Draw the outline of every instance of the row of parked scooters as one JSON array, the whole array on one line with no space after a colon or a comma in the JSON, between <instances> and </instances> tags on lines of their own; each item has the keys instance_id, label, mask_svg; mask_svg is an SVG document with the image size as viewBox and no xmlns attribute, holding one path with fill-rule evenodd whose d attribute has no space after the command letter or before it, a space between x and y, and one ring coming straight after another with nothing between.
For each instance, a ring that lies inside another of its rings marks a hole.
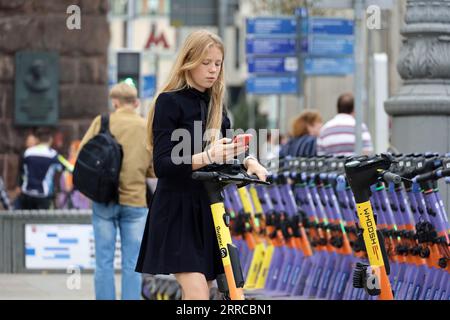
<instances>
[{"instance_id":1,"label":"row of parked scooters","mask_svg":"<svg viewBox=\"0 0 450 320\"><path fill-rule=\"evenodd\" d=\"M231 218L229 225L234 243L239 251L240 264L245 281L245 299L269 298L355 300L384 299L415 300L450 300L450 262L449 237L450 225L437 183L450 175L450 155L429 154L391 155L387 154L349 158L328 156L308 158L282 159L269 164L271 185L253 184L238 188L235 183L227 185L222 192L225 211ZM144 278L143 295L146 299L168 300L181 298L180 289L174 278L149 276ZM211 292L211 299L220 299L224 296L214 288Z\"/></svg>"},{"instance_id":2,"label":"row of parked scooters","mask_svg":"<svg viewBox=\"0 0 450 320\"><path fill-rule=\"evenodd\" d=\"M371 247L371 234L366 238L363 229L368 232L376 223L381 251L376 253L388 276L386 297L409 300L414 299L450 300L449 227L448 218L437 183L450 174L450 155L427 154L387 155L354 158L336 157L323 157L288 159L281 160L276 168L272 168L271 185L252 185L239 189L232 185L225 188L225 207L232 217L231 230L240 253L245 281L246 297L286 297L332 299L376 299L383 295L382 277L376 275L376 264L370 261L375 249ZM355 201L355 193L357 200L366 194L373 210L375 221L363 220L367 227L361 228L362 200Z\"/></svg>"}]
</instances>

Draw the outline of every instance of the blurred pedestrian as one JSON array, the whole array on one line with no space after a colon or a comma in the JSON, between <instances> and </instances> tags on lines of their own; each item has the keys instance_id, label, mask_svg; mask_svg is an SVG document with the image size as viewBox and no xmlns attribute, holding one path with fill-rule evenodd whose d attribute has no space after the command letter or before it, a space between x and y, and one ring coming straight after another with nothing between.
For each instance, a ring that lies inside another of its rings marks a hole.
<instances>
[{"instance_id":1,"label":"blurred pedestrian","mask_svg":"<svg viewBox=\"0 0 450 320\"><path fill-rule=\"evenodd\" d=\"M109 130L123 149L123 155L119 181L119 199L118 203L111 202L107 204L93 202L93 215L92 219L94 230L96 267L95 268L95 291L96 299L105 300L116 300L114 274L114 257L117 229L120 229L121 244L122 274L121 299L126 300L138 300L141 296L141 275L134 271L147 216L146 181L146 176L152 176L151 163L151 155L146 146L146 121L136 113L136 109L139 105L136 88L122 82L112 87L109 95L115 110L109 117ZM101 116L97 116L84 136L80 145L80 150L92 138L99 133L101 126Z\"/></svg>"},{"instance_id":2,"label":"blurred pedestrian","mask_svg":"<svg viewBox=\"0 0 450 320\"><path fill-rule=\"evenodd\" d=\"M337 103L337 108L338 114L324 125L321 130L317 144L318 146L318 154L335 155L342 155L346 156L355 155L355 127L354 98L351 93L345 93L340 96ZM366 126L363 122L362 127L362 153L366 155L373 153L373 146L370 134Z\"/></svg>"},{"instance_id":3,"label":"blurred pedestrian","mask_svg":"<svg viewBox=\"0 0 450 320\"><path fill-rule=\"evenodd\" d=\"M5 210L9 210L12 209L11 203L7 192L6 189L3 179L0 176L0 202Z\"/></svg>"},{"instance_id":4,"label":"blurred pedestrian","mask_svg":"<svg viewBox=\"0 0 450 320\"><path fill-rule=\"evenodd\" d=\"M30 132L27 136L25 142L25 146L26 148L30 148L38 144L39 144L39 140L37 136L32 132Z\"/></svg>"},{"instance_id":5,"label":"blurred pedestrian","mask_svg":"<svg viewBox=\"0 0 450 320\"><path fill-rule=\"evenodd\" d=\"M292 125L291 137L287 143L281 147L280 154L280 159L288 156L293 157L308 157L315 156L317 152L316 147L317 137L318 137L323 123L321 115L318 111L310 110L306 110L301 113L294 121Z\"/></svg>"},{"instance_id":6,"label":"blurred pedestrian","mask_svg":"<svg viewBox=\"0 0 450 320\"><path fill-rule=\"evenodd\" d=\"M33 147L39 143L39 141L34 132L30 131L27 135L25 139L24 148L20 156L19 161L19 168L17 178L17 183L14 192L14 196L15 200L13 202L13 208L17 210L22 208L21 207L21 189L23 182L24 171L23 169L24 151L29 148Z\"/></svg>"},{"instance_id":7,"label":"blurred pedestrian","mask_svg":"<svg viewBox=\"0 0 450 320\"><path fill-rule=\"evenodd\" d=\"M38 141L37 145L27 148L23 156L23 163L21 169L23 173L21 188L20 205L22 209L50 209L54 194L54 183L55 173L63 170L63 166L58 158L58 153L51 147L52 141L52 131L47 128L38 128L35 134Z\"/></svg>"},{"instance_id":8,"label":"blurred pedestrian","mask_svg":"<svg viewBox=\"0 0 450 320\"><path fill-rule=\"evenodd\" d=\"M64 171L61 175L59 182L60 190L56 198L56 204L57 208L62 209L86 209L90 208L90 200L84 195L78 191L74 188L73 179L73 173L69 171ZM70 166L74 166L75 164L81 141L80 140L76 140L71 143L69 150L69 156L67 160Z\"/></svg>"}]
</instances>

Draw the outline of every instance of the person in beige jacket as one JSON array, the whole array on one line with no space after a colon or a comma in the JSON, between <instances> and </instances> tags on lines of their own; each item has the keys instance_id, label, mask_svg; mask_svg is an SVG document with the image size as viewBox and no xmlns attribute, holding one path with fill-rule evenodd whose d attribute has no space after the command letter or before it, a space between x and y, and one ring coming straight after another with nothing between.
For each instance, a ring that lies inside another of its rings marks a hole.
<instances>
[{"instance_id":1,"label":"person in beige jacket","mask_svg":"<svg viewBox=\"0 0 450 320\"><path fill-rule=\"evenodd\" d=\"M152 176L151 157L150 151L146 147L146 122L135 110L139 104L136 89L124 83L119 83L110 90L110 97L115 110L110 116L110 131L122 148L123 152L122 166L119 178L119 203L104 204L93 202L93 214L92 219L94 231L95 247L95 289L96 299L107 300L115 300L114 264L114 257L117 229L120 229L122 266L122 276L121 297L125 300L140 300L141 288L141 275L134 271L148 212L146 200L146 177ZM83 138L80 145L80 150L92 138L99 133L101 125L101 116L96 116Z\"/></svg>"}]
</instances>

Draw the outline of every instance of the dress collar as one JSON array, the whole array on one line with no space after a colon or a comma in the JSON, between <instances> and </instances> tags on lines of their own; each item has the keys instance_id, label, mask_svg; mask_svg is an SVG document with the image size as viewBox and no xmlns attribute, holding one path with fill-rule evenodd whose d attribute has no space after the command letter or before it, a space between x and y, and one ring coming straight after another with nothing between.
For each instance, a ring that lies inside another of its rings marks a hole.
<instances>
[{"instance_id":1,"label":"dress collar","mask_svg":"<svg viewBox=\"0 0 450 320\"><path fill-rule=\"evenodd\" d=\"M195 97L202 99L208 106L211 97L210 94L210 90L205 90L205 92L202 92L193 87L189 87L185 89L188 93Z\"/></svg>"}]
</instances>

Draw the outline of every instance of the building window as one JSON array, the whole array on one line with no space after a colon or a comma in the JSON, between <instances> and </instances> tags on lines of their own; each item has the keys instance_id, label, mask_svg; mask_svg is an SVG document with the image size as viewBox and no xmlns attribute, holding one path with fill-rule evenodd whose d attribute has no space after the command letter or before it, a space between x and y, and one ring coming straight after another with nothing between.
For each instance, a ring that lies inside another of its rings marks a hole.
<instances>
[{"instance_id":1,"label":"building window","mask_svg":"<svg viewBox=\"0 0 450 320\"><path fill-rule=\"evenodd\" d=\"M145 15L167 15L168 13L168 5L170 1L168 0L138 0L138 4L137 13L139 15L147 16Z\"/></svg>"}]
</instances>

